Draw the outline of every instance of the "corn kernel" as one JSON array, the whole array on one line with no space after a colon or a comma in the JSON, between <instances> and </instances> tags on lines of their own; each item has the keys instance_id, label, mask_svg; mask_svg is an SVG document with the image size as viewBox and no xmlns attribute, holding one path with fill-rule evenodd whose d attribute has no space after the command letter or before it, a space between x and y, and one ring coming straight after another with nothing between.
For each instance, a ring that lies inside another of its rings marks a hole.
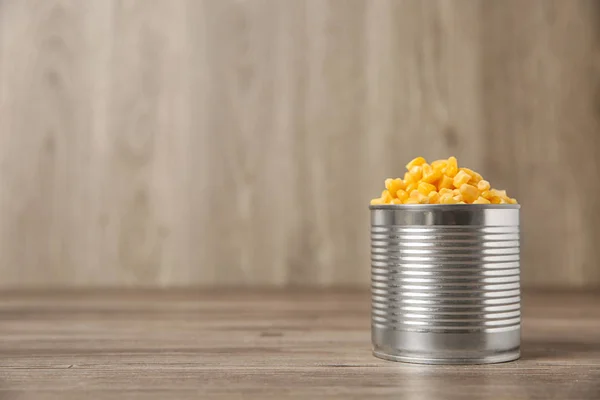
<instances>
[{"instance_id":1,"label":"corn kernel","mask_svg":"<svg viewBox=\"0 0 600 400\"><path fill-rule=\"evenodd\" d=\"M458 168L458 163L455 157L450 157L446 160L436 160L429 165L423 157L417 157L406 165L408 170L404 175L403 179L399 178L390 178L385 180L386 189L382 193L380 198L371 199L371 204L375 205L384 204L511 204L517 204L517 200L509 197L505 190L492 189L490 183L475 171L465 167Z\"/></svg>"},{"instance_id":2,"label":"corn kernel","mask_svg":"<svg viewBox=\"0 0 600 400\"><path fill-rule=\"evenodd\" d=\"M414 182L412 182L406 186L406 192L411 193L412 191L417 189L418 185L418 183Z\"/></svg>"},{"instance_id":3,"label":"corn kernel","mask_svg":"<svg viewBox=\"0 0 600 400\"><path fill-rule=\"evenodd\" d=\"M396 194L397 198L402 201L405 201L408 197L409 199L409 193L408 193L404 190L401 189L396 192Z\"/></svg>"},{"instance_id":4,"label":"corn kernel","mask_svg":"<svg viewBox=\"0 0 600 400\"><path fill-rule=\"evenodd\" d=\"M429 164L424 164L421 166L422 170L422 181L429 183L433 183L440 179L442 175L441 171L437 171L432 168Z\"/></svg>"},{"instance_id":5,"label":"corn kernel","mask_svg":"<svg viewBox=\"0 0 600 400\"><path fill-rule=\"evenodd\" d=\"M414 166L409 170L410 174L412 177L413 181L418 182L422 177L422 168L419 166Z\"/></svg>"},{"instance_id":6,"label":"corn kernel","mask_svg":"<svg viewBox=\"0 0 600 400\"><path fill-rule=\"evenodd\" d=\"M473 183L477 183L483 179L481 175L478 173L468 168L460 168L460 170L465 172L469 175L471 176L471 182Z\"/></svg>"},{"instance_id":7,"label":"corn kernel","mask_svg":"<svg viewBox=\"0 0 600 400\"><path fill-rule=\"evenodd\" d=\"M487 199L480 196L474 202L473 200L473 204L490 204L491 202Z\"/></svg>"},{"instance_id":8,"label":"corn kernel","mask_svg":"<svg viewBox=\"0 0 600 400\"><path fill-rule=\"evenodd\" d=\"M426 175L424 171L422 181L428 183L434 184L439 181L442 177L443 175L441 171L437 170L432 170L432 172Z\"/></svg>"},{"instance_id":9,"label":"corn kernel","mask_svg":"<svg viewBox=\"0 0 600 400\"><path fill-rule=\"evenodd\" d=\"M390 194L388 190L384 190L382 193L381 198L383 202L383 203L388 204L390 203L392 199L392 195Z\"/></svg>"},{"instance_id":10,"label":"corn kernel","mask_svg":"<svg viewBox=\"0 0 600 400\"><path fill-rule=\"evenodd\" d=\"M389 191L392 181L393 183L393 179L391 178L389 178L385 180L385 185L386 189L388 189Z\"/></svg>"},{"instance_id":11,"label":"corn kernel","mask_svg":"<svg viewBox=\"0 0 600 400\"><path fill-rule=\"evenodd\" d=\"M440 194L440 200L439 198L440 203L442 203L448 199L453 197L452 193L442 193L444 194Z\"/></svg>"},{"instance_id":12,"label":"corn kernel","mask_svg":"<svg viewBox=\"0 0 600 400\"><path fill-rule=\"evenodd\" d=\"M484 180L480 180L477 184L477 189L483 192L484 191L486 191L490 189L490 184L488 181Z\"/></svg>"},{"instance_id":13,"label":"corn kernel","mask_svg":"<svg viewBox=\"0 0 600 400\"><path fill-rule=\"evenodd\" d=\"M507 195L505 190L501 190L491 189L490 192L491 196L493 196L507 199Z\"/></svg>"},{"instance_id":14,"label":"corn kernel","mask_svg":"<svg viewBox=\"0 0 600 400\"><path fill-rule=\"evenodd\" d=\"M453 180L451 177L444 175L440 181L438 183L438 189L441 190L445 188L450 189L454 188L453 187Z\"/></svg>"},{"instance_id":15,"label":"corn kernel","mask_svg":"<svg viewBox=\"0 0 600 400\"><path fill-rule=\"evenodd\" d=\"M471 203L476 200L479 196L479 192L477 188L474 186L466 183L462 185L461 184L460 190L463 200L467 203Z\"/></svg>"},{"instance_id":16,"label":"corn kernel","mask_svg":"<svg viewBox=\"0 0 600 400\"><path fill-rule=\"evenodd\" d=\"M457 159L454 157L449 157L447 161L447 165L445 171L444 170L445 175L446 175L452 178L458 173L458 166Z\"/></svg>"},{"instance_id":17,"label":"corn kernel","mask_svg":"<svg viewBox=\"0 0 600 400\"><path fill-rule=\"evenodd\" d=\"M446 160L437 160L433 162L432 161L431 165L434 170L438 170L442 171L447 167L448 163L448 161Z\"/></svg>"},{"instance_id":18,"label":"corn kernel","mask_svg":"<svg viewBox=\"0 0 600 400\"><path fill-rule=\"evenodd\" d=\"M428 198L429 197L423 194L418 190L414 190L410 193L410 197L409 198L416 200L417 200L418 203L423 204L428 203Z\"/></svg>"},{"instance_id":19,"label":"corn kernel","mask_svg":"<svg viewBox=\"0 0 600 400\"><path fill-rule=\"evenodd\" d=\"M436 191L436 187L433 185L426 182L421 181L418 186L418 191L424 195L428 195L430 192L435 191Z\"/></svg>"},{"instance_id":20,"label":"corn kernel","mask_svg":"<svg viewBox=\"0 0 600 400\"><path fill-rule=\"evenodd\" d=\"M440 197L440 204L456 204L459 202L453 198L451 194L446 194L441 196Z\"/></svg>"},{"instance_id":21,"label":"corn kernel","mask_svg":"<svg viewBox=\"0 0 600 400\"><path fill-rule=\"evenodd\" d=\"M471 178L471 176L467 173L465 171L461 170L455 176L453 180L453 184L455 188L460 188L463 184L468 183Z\"/></svg>"},{"instance_id":22,"label":"corn kernel","mask_svg":"<svg viewBox=\"0 0 600 400\"><path fill-rule=\"evenodd\" d=\"M417 200L418 200L420 204L428 204L429 202L429 197L425 195L421 194L420 194Z\"/></svg>"},{"instance_id":23,"label":"corn kernel","mask_svg":"<svg viewBox=\"0 0 600 400\"><path fill-rule=\"evenodd\" d=\"M407 170L411 170L412 168L416 166L420 166L426 163L426 160L422 157L416 157L407 164L406 167Z\"/></svg>"},{"instance_id":24,"label":"corn kernel","mask_svg":"<svg viewBox=\"0 0 600 400\"><path fill-rule=\"evenodd\" d=\"M430 204L438 204L439 202L440 196L438 192L433 191L428 194Z\"/></svg>"},{"instance_id":25,"label":"corn kernel","mask_svg":"<svg viewBox=\"0 0 600 400\"><path fill-rule=\"evenodd\" d=\"M433 172L433 169L429 164L425 163L422 166L421 164L421 168L423 172L423 175L430 174Z\"/></svg>"},{"instance_id":26,"label":"corn kernel","mask_svg":"<svg viewBox=\"0 0 600 400\"><path fill-rule=\"evenodd\" d=\"M390 192L390 193L394 194L399 190L405 189L406 186L402 179L396 178L398 179L394 179L390 182L389 187L386 183L386 187Z\"/></svg>"}]
</instances>

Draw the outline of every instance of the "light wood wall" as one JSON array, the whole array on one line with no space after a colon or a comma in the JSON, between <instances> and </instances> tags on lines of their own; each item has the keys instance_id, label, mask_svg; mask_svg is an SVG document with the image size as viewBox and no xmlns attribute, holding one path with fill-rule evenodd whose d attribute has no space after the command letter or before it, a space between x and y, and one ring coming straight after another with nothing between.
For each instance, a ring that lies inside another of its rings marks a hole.
<instances>
[{"instance_id":1,"label":"light wood wall","mask_svg":"<svg viewBox=\"0 0 600 400\"><path fill-rule=\"evenodd\" d=\"M461 163L479 170L498 187L504 187L522 203L523 281L528 286L592 287L600 285L600 135L600 4L595 1L573 1L269 0L0 0L0 287L43 286L369 285L368 200L380 191L384 177L399 175L406 161L417 154L432 158L456 155Z\"/></svg>"}]
</instances>

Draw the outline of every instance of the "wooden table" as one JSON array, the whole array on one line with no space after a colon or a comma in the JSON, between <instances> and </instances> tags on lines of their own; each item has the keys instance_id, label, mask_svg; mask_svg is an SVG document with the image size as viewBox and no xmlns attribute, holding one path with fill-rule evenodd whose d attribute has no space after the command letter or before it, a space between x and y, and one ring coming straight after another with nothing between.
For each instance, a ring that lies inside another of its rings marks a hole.
<instances>
[{"instance_id":1,"label":"wooden table","mask_svg":"<svg viewBox=\"0 0 600 400\"><path fill-rule=\"evenodd\" d=\"M22 292L0 292L0 399L116 399L131 398L176 399L236 398L265 399L293 398L496 399L600 399L600 293L524 293L523 358L517 362L483 366L426 366L387 362L372 357L370 349L369 296L368 292L296 292L104 291L86 292L62 293Z\"/></svg>"}]
</instances>

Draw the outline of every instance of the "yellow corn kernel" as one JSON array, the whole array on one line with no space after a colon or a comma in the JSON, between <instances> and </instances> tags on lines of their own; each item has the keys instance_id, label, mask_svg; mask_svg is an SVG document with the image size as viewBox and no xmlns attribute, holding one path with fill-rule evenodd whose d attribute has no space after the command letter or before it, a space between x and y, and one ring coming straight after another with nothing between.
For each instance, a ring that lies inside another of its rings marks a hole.
<instances>
[{"instance_id":1,"label":"yellow corn kernel","mask_svg":"<svg viewBox=\"0 0 600 400\"><path fill-rule=\"evenodd\" d=\"M453 187L453 180L451 177L444 175L438 183L438 188L440 191L445 188L450 189L454 188Z\"/></svg>"},{"instance_id":2,"label":"yellow corn kernel","mask_svg":"<svg viewBox=\"0 0 600 400\"><path fill-rule=\"evenodd\" d=\"M402 179L398 178L391 180L391 181L388 186L386 179L386 188L393 194L397 193L398 190L404 190L406 186Z\"/></svg>"},{"instance_id":3,"label":"yellow corn kernel","mask_svg":"<svg viewBox=\"0 0 600 400\"><path fill-rule=\"evenodd\" d=\"M401 189L396 192L396 194L397 198L403 202L404 201L408 198L409 198L409 194L404 190Z\"/></svg>"},{"instance_id":4,"label":"yellow corn kernel","mask_svg":"<svg viewBox=\"0 0 600 400\"><path fill-rule=\"evenodd\" d=\"M393 181L393 179L391 178L389 178L385 180L385 185L386 189L390 190L390 186Z\"/></svg>"},{"instance_id":5,"label":"yellow corn kernel","mask_svg":"<svg viewBox=\"0 0 600 400\"><path fill-rule=\"evenodd\" d=\"M494 197L497 197L506 199L508 198L506 192L506 190L502 190L490 189L490 195Z\"/></svg>"},{"instance_id":6,"label":"yellow corn kernel","mask_svg":"<svg viewBox=\"0 0 600 400\"><path fill-rule=\"evenodd\" d=\"M459 202L453 198L451 194L443 194L445 195L441 195L440 198L439 203L442 204L456 204Z\"/></svg>"},{"instance_id":7,"label":"yellow corn kernel","mask_svg":"<svg viewBox=\"0 0 600 400\"><path fill-rule=\"evenodd\" d=\"M417 202L421 204L429 202L428 201L428 197L420 192L419 190L413 190L410 194L410 198L416 200L417 200Z\"/></svg>"},{"instance_id":8,"label":"yellow corn kernel","mask_svg":"<svg viewBox=\"0 0 600 400\"><path fill-rule=\"evenodd\" d=\"M459 189L463 199L466 203L471 203L475 201L479 196L479 192L477 188L474 186L466 183L462 185L461 185L460 189Z\"/></svg>"},{"instance_id":9,"label":"yellow corn kernel","mask_svg":"<svg viewBox=\"0 0 600 400\"><path fill-rule=\"evenodd\" d=\"M477 184L477 189L483 192L484 191L486 191L490 189L490 183L486 180L480 180Z\"/></svg>"},{"instance_id":10,"label":"yellow corn kernel","mask_svg":"<svg viewBox=\"0 0 600 400\"><path fill-rule=\"evenodd\" d=\"M467 173L465 171L461 170L454 176L453 183L454 187L459 188L463 185L463 184L468 183L471 178L471 176Z\"/></svg>"},{"instance_id":11,"label":"yellow corn kernel","mask_svg":"<svg viewBox=\"0 0 600 400\"><path fill-rule=\"evenodd\" d=\"M424 170L423 174L422 181L427 183L434 184L439 181L442 177L443 175L441 171L437 170L432 170L431 173L426 174Z\"/></svg>"},{"instance_id":12,"label":"yellow corn kernel","mask_svg":"<svg viewBox=\"0 0 600 400\"><path fill-rule=\"evenodd\" d=\"M445 171L444 170L445 175L446 175L452 178L458 173L458 166L457 159L454 157L449 157L447 161L447 165Z\"/></svg>"},{"instance_id":13,"label":"yellow corn kernel","mask_svg":"<svg viewBox=\"0 0 600 400\"><path fill-rule=\"evenodd\" d=\"M427 196L430 192L435 191L436 191L436 187L433 185L429 183L421 181L418 185L418 191L422 194Z\"/></svg>"},{"instance_id":14,"label":"yellow corn kernel","mask_svg":"<svg viewBox=\"0 0 600 400\"><path fill-rule=\"evenodd\" d=\"M442 171L447 167L448 163L448 161L446 160L437 160L433 162L432 161L431 165L434 170L438 170Z\"/></svg>"},{"instance_id":15,"label":"yellow corn kernel","mask_svg":"<svg viewBox=\"0 0 600 400\"><path fill-rule=\"evenodd\" d=\"M473 204L490 204L491 202L487 199L480 196L474 202L473 200Z\"/></svg>"},{"instance_id":16,"label":"yellow corn kernel","mask_svg":"<svg viewBox=\"0 0 600 400\"><path fill-rule=\"evenodd\" d=\"M384 190L382 193L381 198L383 202L383 203L388 204L390 203L393 197L392 196L388 190Z\"/></svg>"},{"instance_id":17,"label":"yellow corn kernel","mask_svg":"<svg viewBox=\"0 0 600 400\"><path fill-rule=\"evenodd\" d=\"M413 166L409 171L413 181L417 182L421 180L422 176L422 168L419 166Z\"/></svg>"},{"instance_id":18,"label":"yellow corn kernel","mask_svg":"<svg viewBox=\"0 0 600 400\"><path fill-rule=\"evenodd\" d=\"M424 175L429 174L433 172L433 168L429 165L430 164L424 163L421 167L423 174Z\"/></svg>"},{"instance_id":19,"label":"yellow corn kernel","mask_svg":"<svg viewBox=\"0 0 600 400\"><path fill-rule=\"evenodd\" d=\"M420 204L428 204L429 202L429 197L425 195L421 194L420 194L417 200L418 200Z\"/></svg>"},{"instance_id":20,"label":"yellow corn kernel","mask_svg":"<svg viewBox=\"0 0 600 400\"><path fill-rule=\"evenodd\" d=\"M406 165L406 169L410 171L413 167L418 166L420 166L426 163L426 160L422 157L417 157L412 160Z\"/></svg>"},{"instance_id":21,"label":"yellow corn kernel","mask_svg":"<svg viewBox=\"0 0 600 400\"><path fill-rule=\"evenodd\" d=\"M448 198L452 198L452 193L441 193L440 196L439 202L442 203L448 199Z\"/></svg>"},{"instance_id":22,"label":"yellow corn kernel","mask_svg":"<svg viewBox=\"0 0 600 400\"><path fill-rule=\"evenodd\" d=\"M428 196L430 205L431 204L438 204L439 202L440 196L438 192L434 191L431 192L429 192Z\"/></svg>"},{"instance_id":23,"label":"yellow corn kernel","mask_svg":"<svg viewBox=\"0 0 600 400\"><path fill-rule=\"evenodd\" d=\"M410 182L406 187L406 192L410 193L418 188L418 183L414 182Z\"/></svg>"},{"instance_id":24,"label":"yellow corn kernel","mask_svg":"<svg viewBox=\"0 0 600 400\"><path fill-rule=\"evenodd\" d=\"M483 179L481 175L478 173L468 168L460 168L460 170L465 172L469 175L471 176L471 182L473 183L477 183Z\"/></svg>"},{"instance_id":25,"label":"yellow corn kernel","mask_svg":"<svg viewBox=\"0 0 600 400\"><path fill-rule=\"evenodd\" d=\"M465 167L458 168L457 158L453 157L434 161L430 164L422 157L417 157L409 162L406 166L408 170L404 175L403 179L399 178L390 178L385 180L385 189L380 198L371 199L371 204L375 205L384 204L415 204L419 203L438 204L518 204L516 199L508 197L505 190L492 189L490 183L477 172Z\"/></svg>"}]
</instances>

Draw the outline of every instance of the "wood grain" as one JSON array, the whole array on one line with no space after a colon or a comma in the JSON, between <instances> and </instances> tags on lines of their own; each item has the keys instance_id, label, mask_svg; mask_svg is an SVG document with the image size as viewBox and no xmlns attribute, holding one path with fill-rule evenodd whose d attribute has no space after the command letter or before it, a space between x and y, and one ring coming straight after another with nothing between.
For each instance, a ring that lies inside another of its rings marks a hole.
<instances>
[{"instance_id":1,"label":"wood grain","mask_svg":"<svg viewBox=\"0 0 600 400\"><path fill-rule=\"evenodd\" d=\"M369 297L367 292L285 292L120 291L56 292L16 291L0 293L0 399L58 399L153 398L233 398L263 399L327 397L332 399L355 398L521 399L597 399L600 394L600 300L598 293L524 293L523 357L517 362L483 366L429 366L395 363L375 359L370 352Z\"/></svg>"},{"instance_id":2,"label":"wood grain","mask_svg":"<svg viewBox=\"0 0 600 400\"><path fill-rule=\"evenodd\" d=\"M523 203L523 283L527 286L599 287L600 283L599 253L600 217L595 201L600 191L596 154L600 151L597 68L600 40L597 2L589 1L520 1L318 0L0 0L0 287L131 286L368 286L369 267L367 201L380 191L385 177L400 175L407 160L418 154L433 158L456 155L464 165L480 170L495 186L508 188Z\"/></svg>"},{"instance_id":3,"label":"wood grain","mask_svg":"<svg viewBox=\"0 0 600 400\"><path fill-rule=\"evenodd\" d=\"M483 2L483 17L487 22L483 34L483 67L484 75L487 166L491 180L515 193L522 204L523 258L523 281L544 286L582 286L600 283L600 276L598 243L600 239L600 215L594 197L583 193L600 193L600 182L594 178L600 169L596 155L600 149L600 114L598 110L598 62L600 54L600 3L591 1L562 2L558 1L504 2Z\"/></svg>"}]
</instances>

